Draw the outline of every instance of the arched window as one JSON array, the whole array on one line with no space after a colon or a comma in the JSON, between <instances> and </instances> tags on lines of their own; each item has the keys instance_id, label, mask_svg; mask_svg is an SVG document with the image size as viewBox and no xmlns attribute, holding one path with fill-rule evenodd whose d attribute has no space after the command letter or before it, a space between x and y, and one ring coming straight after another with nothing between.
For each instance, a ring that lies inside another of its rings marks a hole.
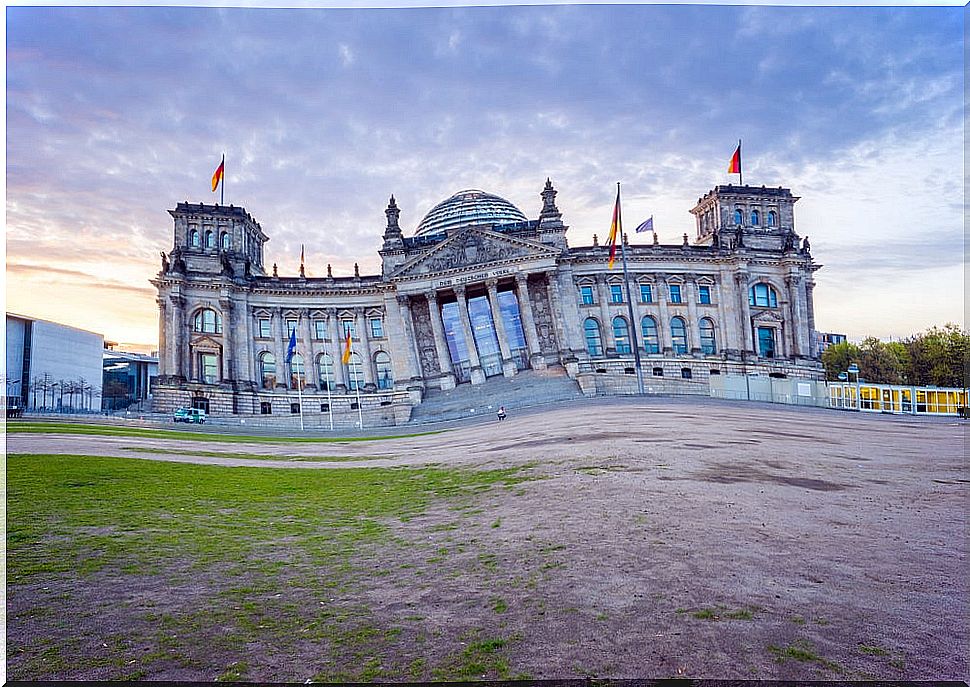
<instances>
[{"instance_id":1,"label":"arched window","mask_svg":"<svg viewBox=\"0 0 970 687\"><path fill-rule=\"evenodd\" d=\"M350 357L347 366L348 389L354 391L363 387L364 379L361 356L357 353L353 352Z\"/></svg>"},{"instance_id":2,"label":"arched window","mask_svg":"<svg viewBox=\"0 0 970 687\"><path fill-rule=\"evenodd\" d=\"M225 250L231 250L231 243L232 243L230 234L227 231L222 233L221 241L222 249Z\"/></svg>"},{"instance_id":3,"label":"arched window","mask_svg":"<svg viewBox=\"0 0 970 687\"><path fill-rule=\"evenodd\" d=\"M767 226L772 227L776 226L777 222L777 213L773 210L768 212L767 221Z\"/></svg>"},{"instance_id":4,"label":"arched window","mask_svg":"<svg viewBox=\"0 0 970 687\"><path fill-rule=\"evenodd\" d=\"M758 283L749 288L749 305L760 307L769 307L773 308L777 307L777 295L775 290L767 284L763 283Z\"/></svg>"},{"instance_id":5,"label":"arched window","mask_svg":"<svg viewBox=\"0 0 970 687\"><path fill-rule=\"evenodd\" d=\"M379 350L374 356L374 362L376 370L377 380L377 385L378 389L391 389L393 386L393 375L391 367L391 359L388 353Z\"/></svg>"},{"instance_id":6,"label":"arched window","mask_svg":"<svg viewBox=\"0 0 970 687\"><path fill-rule=\"evenodd\" d=\"M211 309L203 309L198 311L195 315L193 323L193 331L207 333L222 333L222 323L221 316L215 311Z\"/></svg>"},{"instance_id":7,"label":"arched window","mask_svg":"<svg viewBox=\"0 0 970 687\"><path fill-rule=\"evenodd\" d=\"M290 388L296 388L303 389L306 385L306 378L303 357L298 353L294 353L289 364Z\"/></svg>"},{"instance_id":8,"label":"arched window","mask_svg":"<svg viewBox=\"0 0 970 687\"><path fill-rule=\"evenodd\" d=\"M671 321L671 337L673 350L675 354L687 354L687 339L686 324L683 318L679 317L674 317Z\"/></svg>"},{"instance_id":9,"label":"arched window","mask_svg":"<svg viewBox=\"0 0 970 687\"><path fill-rule=\"evenodd\" d=\"M743 214L740 209L736 209L734 213L734 221L735 225L743 225Z\"/></svg>"},{"instance_id":10,"label":"arched window","mask_svg":"<svg viewBox=\"0 0 970 687\"><path fill-rule=\"evenodd\" d=\"M658 332L656 321L652 316L645 316L641 322L644 344L644 350L649 354L656 354L660 352Z\"/></svg>"},{"instance_id":11,"label":"arched window","mask_svg":"<svg viewBox=\"0 0 970 687\"><path fill-rule=\"evenodd\" d=\"M751 226L759 226L760 222L760 215L759 211L755 209L751 211Z\"/></svg>"},{"instance_id":12,"label":"arched window","mask_svg":"<svg viewBox=\"0 0 970 687\"><path fill-rule=\"evenodd\" d=\"M716 345L716 337L714 323L710 318L702 318L699 323L700 343L700 347L703 354L708 355L712 355L717 352Z\"/></svg>"},{"instance_id":13,"label":"arched window","mask_svg":"<svg viewBox=\"0 0 970 687\"><path fill-rule=\"evenodd\" d=\"M194 229L190 231L189 238L189 245L193 247L200 247L200 239L199 232Z\"/></svg>"},{"instance_id":14,"label":"arched window","mask_svg":"<svg viewBox=\"0 0 970 687\"><path fill-rule=\"evenodd\" d=\"M631 348L628 322L623 316L617 316L612 319L613 330L617 353L631 353Z\"/></svg>"},{"instance_id":15,"label":"arched window","mask_svg":"<svg viewBox=\"0 0 970 687\"><path fill-rule=\"evenodd\" d=\"M210 248L215 247L215 237L213 232L210 230L205 232L205 247Z\"/></svg>"},{"instance_id":16,"label":"arched window","mask_svg":"<svg viewBox=\"0 0 970 687\"><path fill-rule=\"evenodd\" d=\"M334 376L333 357L326 353L318 356L318 369L320 381L320 390L332 390L334 382Z\"/></svg>"},{"instance_id":17,"label":"arched window","mask_svg":"<svg viewBox=\"0 0 970 687\"><path fill-rule=\"evenodd\" d=\"M587 318L584 323L584 328L586 341L587 351L591 356L599 356L603 354L601 333L598 321L594 318Z\"/></svg>"},{"instance_id":18,"label":"arched window","mask_svg":"<svg viewBox=\"0 0 970 687\"><path fill-rule=\"evenodd\" d=\"M272 353L264 352L259 359L259 372L262 383L262 387L266 389L274 389L276 385L276 364L275 357Z\"/></svg>"}]
</instances>

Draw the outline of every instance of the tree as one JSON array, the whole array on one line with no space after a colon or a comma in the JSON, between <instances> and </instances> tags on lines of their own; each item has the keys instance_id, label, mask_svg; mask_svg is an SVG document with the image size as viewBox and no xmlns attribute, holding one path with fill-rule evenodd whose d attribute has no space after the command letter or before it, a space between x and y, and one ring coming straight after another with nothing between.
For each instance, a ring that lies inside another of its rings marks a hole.
<instances>
[{"instance_id":1,"label":"tree","mask_svg":"<svg viewBox=\"0 0 970 687\"><path fill-rule=\"evenodd\" d=\"M885 384L899 384L903 382L903 369L900 361L896 356L894 348L874 337L866 337L860 347L859 374L861 378L869 382Z\"/></svg>"},{"instance_id":2,"label":"tree","mask_svg":"<svg viewBox=\"0 0 970 687\"><path fill-rule=\"evenodd\" d=\"M823 351L821 359L826 373L826 379L830 381L837 381L841 373L845 372L852 363L858 364L860 362L862 355L860 348L854 344L846 341L830 346Z\"/></svg>"},{"instance_id":3,"label":"tree","mask_svg":"<svg viewBox=\"0 0 970 687\"><path fill-rule=\"evenodd\" d=\"M923 333L915 335L903 342L907 352L909 363L906 371L907 383L920 386L931 385L943 387L968 387L968 375L970 375L970 335L954 324L949 323L941 328L934 327Z\"/></svg>"}]
</instances>

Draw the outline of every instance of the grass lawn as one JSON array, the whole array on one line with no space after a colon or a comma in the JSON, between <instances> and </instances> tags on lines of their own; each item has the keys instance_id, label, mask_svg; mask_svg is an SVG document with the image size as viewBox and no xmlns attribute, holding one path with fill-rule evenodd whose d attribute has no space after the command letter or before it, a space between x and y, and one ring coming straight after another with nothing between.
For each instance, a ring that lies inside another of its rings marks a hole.
<instances>
[{"instance_id":1,"label":"grass lawn","mask_svg":"<svg viewBox=\"0 0 970 687\"><path fill-rule=\"evenodd\" d=\"M507 676L502 652L507 637L477 637L470 643L447 637L455 646L436 661L407 659L407 650L422 634L419 627L404 628L387 618L374 619L352 592L363 565L368 576L388 575L391 561L368 558L367 553L410 544L395 541L388 524L410 520L436 502L466 509L491 488L509 487L531 478L520 469L477 471L437 468L282 470L179 464L107 457L11 454L7 466L7 578L9 599L8 674L13 679L123 679L189 676L195 679L253 679L249 672L263 651L309 642L321 662L315 667L293 666L275 675L292 679L302 676L323 680L457 678L481 669L495 677ZM374 660L398 646L400 661Z\"/></svg>"},{"instance_id":2,"label":"grass lawn","mask_svg":"<svg viewBox=\"0 0 970 687\"><path fill-rule=\"evenodd\" d=\"M401 435L345 437L302 437L222 434L214 432L170 430L136 426L125 426L106 424L61 422L55 421L27 421L9 420L6 425L7 434L28 433L97 435L202 441L209 442L282 443L324 443L366 441L412 437L436 434L445 430L440 430Z\"/></svg>"}]
</instances>

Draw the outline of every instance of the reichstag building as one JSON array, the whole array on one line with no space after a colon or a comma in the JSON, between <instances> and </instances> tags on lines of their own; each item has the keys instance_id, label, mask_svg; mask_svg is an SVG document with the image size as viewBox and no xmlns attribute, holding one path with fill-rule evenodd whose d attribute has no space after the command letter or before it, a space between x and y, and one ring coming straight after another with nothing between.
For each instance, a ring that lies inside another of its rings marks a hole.
<instances>
[{"instance_id":1,"label":"reichstag building","mask_svg":"<svg viewBox=\"0 0 970 687\"><path fill-rule=\"evenodd\" d=\"M366 426L405 424L422 401L465 384L484 392L495 378L545 379L557 376L573 381L586 396L634 393L637 389L632 346L634 330L645 376L653 393L707 393L710 375L757 372L767 375L817 380L823 375L816 353L813 299L815 265L807 239L796 235L793 208L798 198L785 188L718 185L693 206L696 234L677 245L659 244L655 233L626 245L634 318L631 323L621 261L608 270L609 248L594 238L593 246L570 247L553 186L547 179L534 220L502 197L478 190L461 191L430 209L410 235L405 235L393 195L385 210L381 273L326 277L282 276L264 264L264 245L270 237L242 207L181 203L174 209L174 243L153 283L158 290L160 375L154 391L155 409L164 413L178 406L202 407L215 416L335 416L344 427L362 417ZM295 328L296 353L288 357L289 340ZM350 356L344 356L349 333Z\"/></svg>"}]
</instances>

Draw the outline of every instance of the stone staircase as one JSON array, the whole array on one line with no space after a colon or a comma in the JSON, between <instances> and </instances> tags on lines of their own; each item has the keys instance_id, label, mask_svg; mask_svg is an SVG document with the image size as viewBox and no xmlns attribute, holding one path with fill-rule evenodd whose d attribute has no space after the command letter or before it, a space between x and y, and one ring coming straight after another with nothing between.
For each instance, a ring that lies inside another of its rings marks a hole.
<instances>
[{"instance_id":1,"label":"stone staircase","mask_svg":"<svg viewBox=\"0 0 970 687\"><path fill-rule=\"evenodd\" d=\"M543 370L526 370L509 379L502 376L490 377L482 385L461 384L451 390L428 389L421 404L413 409L410 424L419 424L486 415L494 415L500 405L511 411L522 408L584 397L577 382L569 377L561 366L553 366Z\"/></svg>"}]
</instances>

